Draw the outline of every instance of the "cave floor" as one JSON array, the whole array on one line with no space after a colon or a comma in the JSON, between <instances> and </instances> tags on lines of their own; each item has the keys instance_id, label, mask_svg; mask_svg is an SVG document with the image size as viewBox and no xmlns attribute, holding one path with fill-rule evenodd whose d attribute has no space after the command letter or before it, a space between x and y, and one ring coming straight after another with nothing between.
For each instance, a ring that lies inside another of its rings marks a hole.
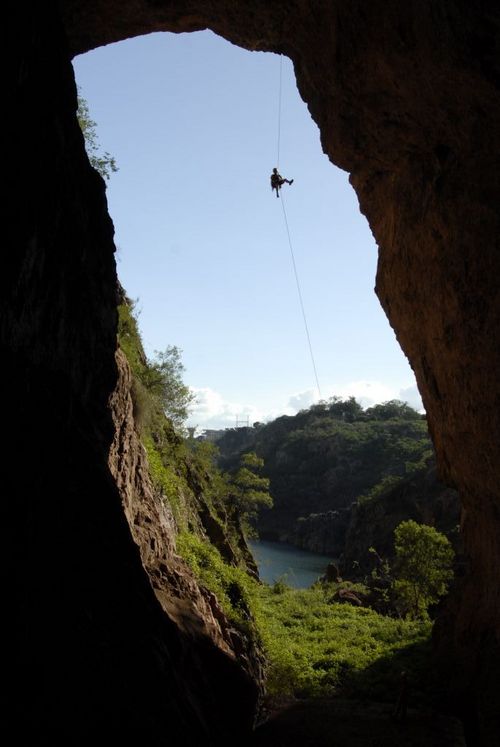
<instances>
[{"instance_id":1,"label":"cave floor","mask_svg":"<svg viewBox=\"0 0 500 747\"><path fill-rule=\"evenodd\" d=\"M420 711L409 710L405 722L395 721L391 718L392 707L387 704L332 699L295 701L285 704L271 714L268 719L257 728L250 743L251 747L466 747L461 722L444 715Z\"/></svg>"}]
</instances>

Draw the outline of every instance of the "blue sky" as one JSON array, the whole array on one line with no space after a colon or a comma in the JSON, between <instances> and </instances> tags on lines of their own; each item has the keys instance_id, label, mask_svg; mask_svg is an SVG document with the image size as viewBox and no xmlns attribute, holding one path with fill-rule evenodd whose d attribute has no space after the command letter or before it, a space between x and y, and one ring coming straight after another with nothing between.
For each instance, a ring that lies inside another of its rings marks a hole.
<instances>
[{"instance_id":1,"label":"blue sky","mask_svg":"<svg viewBox=\"0 0 500 747\"><path fill-rule=\"evenodd\" d=\"M119 169L108 182L109 209L114 222L119 277L130 298L138 299L139 323L148 356L173 344L182 350L186 382L199 398L189 424L213 428L234 426L237 419L264 420L308 406L319 398L299 301L281 203L271 192L269 176L277 161L280 64L282 81L279 170L295 184L283 187L287 217L322 397L354 395L365 405L398 397L420 408L414 377L373 291L375 279L377 248L346 173L333 166L322 151L318 129L297 91L292 62L277 55L245 51L206 31L193 34L154 34L101 48L74 59L76 79L97 126L100 147L115 156Z\"/></svg>"}]
</instances>

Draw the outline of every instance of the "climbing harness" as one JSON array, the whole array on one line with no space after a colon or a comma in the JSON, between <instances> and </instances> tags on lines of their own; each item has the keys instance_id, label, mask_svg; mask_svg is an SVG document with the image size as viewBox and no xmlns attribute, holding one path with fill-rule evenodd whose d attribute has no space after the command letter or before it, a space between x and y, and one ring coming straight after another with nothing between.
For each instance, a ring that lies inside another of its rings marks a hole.
<instances>
[{"instance_id":1,"label":"climbing harness","mask_svg":"<svg viewBox=\"0 0 500 747\"><path fill-rule=\"evenodd\" d=\"M295 279L308 345L312 365L317 389L320 400L321 398L321 392L309 330L301 289L295 258L289 227L283 195L281 195L281 203L283 215ZM280 53L279 85L278 108L277 154L276 165L277 172L279 169L281 126L282 92L282 79L283 55Z\"/></svg>"}]
</instances>

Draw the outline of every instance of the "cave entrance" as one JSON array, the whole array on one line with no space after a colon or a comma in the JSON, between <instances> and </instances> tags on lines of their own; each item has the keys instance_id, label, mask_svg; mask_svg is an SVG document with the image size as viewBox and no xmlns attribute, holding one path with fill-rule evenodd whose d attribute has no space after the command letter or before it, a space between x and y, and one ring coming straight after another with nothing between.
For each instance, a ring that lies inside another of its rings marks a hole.
<instances>
[{"instance_id":1,"label":"cave entrance","mask_svg":"<svg viewBox=\"0 0 500 747\"><path fill-rule=\"evenodd\" d=\"M275 55L247 52L208 32L187 35L153 34L96 50L75 61L77 81L95 119L102 147L115 157L120 170L109 181L108 200L116 231L119 277L128 295L139 300L141 329L148 356L172 344L183 348L188 383L201 400L190 421L192 427L218 430L233 427L243 416L248 423L307 408L315 401L314 380L307 351L279 206L269 187L269 173L275 164L279 61ZM287 207L324 396L354 396L365 406L401 398L420 406L412 374L373 292L377 250L345 173L334 167L320 150L319 134L295 88L291 63L284 59L280 171L295 181L286 193ZM302 669L314 662L308 686L313 692L316 680L333 685L341 681L354 666L358 639L366 636L366 647L375 646L368 627L376 626L377 614L360 628L348 606L337 614L335 635L328 631L331 600L322 592L292 592L278 579L269 598L263 600L261 610L269 609L269 618L278 620L277 601L289 620L295 620L303 639L319 631L332 641L325 658L306 649L296 653L301 666L293 668L284 649L275 649L277 688L300 680ZM407 648L428 656L428 627L417 630L393 620L380 625L379 638L402 643L395 665L400 670ZM366 694L391 656L385 648L379 666L359 665L369 672L357 685ZM332 650L341 643L350 652L331 657ZM357 605L359 589L344 589ZM194 539L185 554L198 551Z\"/></svg>"},{"instance_id":2,"label":"cave entrance","mask_svg":"<svg viewBox=\"0 0 500 747\"><path fill-rule=\"evenodd\" d=\"M100 142L116 159L120 170L108 182L108 204L115 224L119 277L130 298L138 298L146 353L176 344L182 349L187 383L197 392L200 403L189 424L201 428L233 427L238 420L259 421L309 406L317 397L279 203L269 189L269 175L276 161L279 56L243 50L208 31L188 34L156 33L103 47L75 59L76 77L98 127ZM377 250L346 173L333 166L321 150L319 132L297 91L291 61L283 58L283 72L280 171L296 180L286 191L287 210L323 397L355 395L365 406L397 397L421 407L412 371L398 345L373 290Z\"/></svg>"}]
</instances>

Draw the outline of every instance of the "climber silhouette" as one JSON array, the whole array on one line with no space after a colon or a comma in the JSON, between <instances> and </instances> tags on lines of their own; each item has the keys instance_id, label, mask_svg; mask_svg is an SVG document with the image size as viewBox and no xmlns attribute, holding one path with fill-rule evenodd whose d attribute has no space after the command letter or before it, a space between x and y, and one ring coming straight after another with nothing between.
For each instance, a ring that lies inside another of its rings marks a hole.
<instances>
[{"instance_id":1,"label":"climber silhouette","mask_svg":"<svg viewBox=\"0 0 500 747\"><path fill-rule=\"evenodd\" d=\"M276 195L279 199L279 193L281 186L285 183L292 184L294 180L289 180L281 176L278 171L277 168L273 168L273 171L270 178L272 190L276 190Z\"/></svg>"}]
</instances>

